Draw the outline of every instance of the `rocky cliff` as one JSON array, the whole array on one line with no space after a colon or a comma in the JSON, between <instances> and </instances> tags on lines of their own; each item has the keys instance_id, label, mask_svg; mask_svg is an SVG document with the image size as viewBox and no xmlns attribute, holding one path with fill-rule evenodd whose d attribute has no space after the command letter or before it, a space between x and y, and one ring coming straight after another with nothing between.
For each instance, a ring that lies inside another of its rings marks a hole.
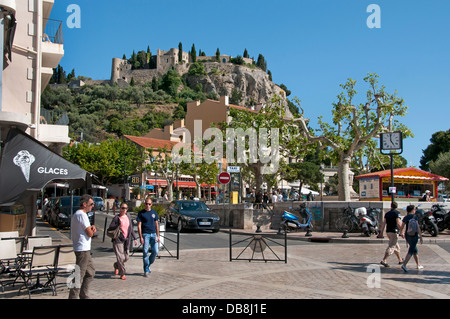
<instances>
[{"instance_id":1,"label":"rocky cliff","mask_svg":"<svg viewBox=\"0 0 450 319\"><path fill-rule=\"evenodd\" d=\"M229 63L205 62L201 64L204 64L206 75L201 76L184 74L185 81L189 87L194 88L201 84L204 92L211 92L215 93L219 96L224 95L232 96L232 92L235 87L242 95L240 105L247 105L251 102L262 103L266 103L275 94L284 96L284 91L270 80L268 74L259 68L233 64Z\"/></svg>"},{"instance_id":2,"label":"rocky cliff","mask_svg":"<svg viewBox=\"0 0 450 319\"><path fill-rule=\"evenodd\" d=\"M225 95L232 96L233 89L237 89L242 95L239 105L248 105L252 102L258 104L267 102L276 94L280 96L285 93L281 88L270 80L268 74L255 66L238 65L230 63L208 62L201 62L205 70L204 74L200 75L189 75L189 70L192 64L176 64L173 68L183 77L184 81L190 88L195 89L201 84L204 93L214 93L218 96ZM112 75L111 81L116 82L121 86L127 86L133 78L136 83L143 83L152 81L153 77L161 77L166 73L158 69L144 69L132 70L126 62L124 65L116 66L113 65L113 70L117 67L117 75Z\"/></svg>"}]
</instances>

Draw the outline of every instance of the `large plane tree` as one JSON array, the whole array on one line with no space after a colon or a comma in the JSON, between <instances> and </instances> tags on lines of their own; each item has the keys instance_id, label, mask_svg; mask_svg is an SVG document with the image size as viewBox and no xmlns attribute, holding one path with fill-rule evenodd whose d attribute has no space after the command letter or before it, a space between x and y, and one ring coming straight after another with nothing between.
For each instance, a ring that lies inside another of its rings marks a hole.
<instances>
[{"instance_id":1,"label":"large plane tree","mask_svg":"<svg viewBox=\"0 0 450 319\"><path fill-rule=\"evenodd\" d=\"M398 97L396 91L392 94L386 92L384 86L378 86L378 74L368 74L364 79L368 86L365 97L357 104L358 95L356 90L357 82L349 78L346 83L340 85L343 90L337 97L337 101L332 104L332 123L324 122L322 115L318 120L319 128L314 130L309 127L309 121L303 116L304 112L298 99L295 99L301 111L297 118L293 120L292 125L294 141L301 148L309 144L316 144L320 147L329 149L334 162L338 163L339 187L338 185L339 200L350 201L350 193L351 189L349 179L351 164L354 159L370 152L377 152L379 133L389 131L403 131L403 138L412 136L412 132L395 118L406 116L407 107L403 99Z\"/></svg>"}]
</instances>

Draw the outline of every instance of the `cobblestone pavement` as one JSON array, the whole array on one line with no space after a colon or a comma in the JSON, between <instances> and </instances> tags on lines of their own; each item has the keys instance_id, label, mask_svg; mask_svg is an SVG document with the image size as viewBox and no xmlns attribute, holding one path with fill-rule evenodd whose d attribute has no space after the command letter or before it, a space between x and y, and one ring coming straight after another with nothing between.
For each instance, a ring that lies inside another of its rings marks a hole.
<instances>
[{"instance_id":1,"label":"cobblestone pavement","mask_svg":"<svg viewBox=\"0 0 450 319\"><path fill-rule=\"evenodd\" d=\"M136 253L127 263L127 280L120 280L118 276L113 275L114 254L94 258L96 274L90 290L90 297L98 299L232 299L361 299L437 299L448 299L450 295L450 253L439 245L426 242L418 247L423 270L415 270L415 262L411 259L408 265L409 272L404 274L393 255L388 261L392 267L387 268L381 267L379 263L386 248L385 243L304 243L300 245L288 245L287 264L283 261L269 261L269 262L237 260L230 261L229 248L212 249L184 250L180 252L180 259L164 258L157 259L152 266L152 272L148 278L143 278L142 267L142 253ZM68 299L68 290L65 284L66 277L58 277L58 296L52 296L51 292L34 293L31 299ZM17 299L28 299L28 294L23 292L17 297L17 287L6 287L0 298ZM284 259L284 247L271 247L276 254ZM243 248L233 248L232 257L235 258ZM250 257L251 251L247 250L242 254L242 258ZM406 252L406 246L401 241L402 257ZM270 249L265 249L266 258L269 259Z\"/></svg>"}]
</instances>

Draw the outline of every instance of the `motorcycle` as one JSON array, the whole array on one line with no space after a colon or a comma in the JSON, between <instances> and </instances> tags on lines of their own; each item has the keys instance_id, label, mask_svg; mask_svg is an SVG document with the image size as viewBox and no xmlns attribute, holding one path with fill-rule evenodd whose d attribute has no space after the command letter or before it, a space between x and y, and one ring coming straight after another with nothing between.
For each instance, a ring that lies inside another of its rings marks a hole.
<instances>
[{"instance_id":1,"label":"motorcycle","mask_svg":"<svg viewBox=\"0 0 450 319\"><path fill-rule=\"evenodd\" d=\"M422 232L426 231L431 234L430 235L434 237L438 236L439 232L438 227L436 224L436 222L432 212L425 212L423 209L419 208L420 204L416 210L416 216L418 216L419 222L418 220L419 225L421 228Z\"/></svg>"},{"instance_id":2,"label":"motorcycle","mask_svg":"<svg viewBox=\"0 0 450 319\"><path fill-rule=\"evenodd\" d=\"M435 224L436 222L439 231L441 232L445 230L446 229L450 229L450 214L446 212L445 208L444 210L445 205L435 204L434 204L431 209L431 213L435 219Z\"/></svg>"},{"instance_id":3,"label":"motorcycle","mask_svg":"<svg viewBox=\"0 0 450 319\"><path fill-rule=\"evenodd\" d=\"M368 237L369 237L373 234L378 234L379 230L378 228L379 224L378 220L378 216L380 213L379 209L371 208L360 207L355 210L355 215L358 219L359 217L360 222L359 224L362 229L363 233Z\"/></svg>"},{"instance_id":4,"label":"motorcycle","mask_svg":"<svg viewBox=\"0 0 450 319\"><path fill-rule=\"evenodd\" d=\"M311 215L304 204L301 204L298 211L302 218L302 223L296 215L288 211L284 211L281 215L280 233L282 228L285 232L298 231L305 228L307 232L305 236L311 236L311 231L313 227L311 220ZM293 207L288 207L291 209Z\"/></svg>"}]
</instances>

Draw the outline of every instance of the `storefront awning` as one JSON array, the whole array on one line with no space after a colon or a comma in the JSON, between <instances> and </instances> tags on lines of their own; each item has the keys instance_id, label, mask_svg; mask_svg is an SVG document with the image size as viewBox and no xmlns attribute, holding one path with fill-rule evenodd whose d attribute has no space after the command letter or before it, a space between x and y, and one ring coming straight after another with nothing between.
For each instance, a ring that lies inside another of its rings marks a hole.
<instances>
[{"instance_id":1,"label":"storefront awning","mask_svg":"<svg viewBox=\"0 0 450 319\"><path fill-rule=\"evenodd\" d=\"M156 185L160 187L166 187L167 185L167 181L163 180L147 179L147 184L150 185L155 185L155 183L156 181ZM185 181L178 181L178 187L185 188L195 188L197 187L195 182ZM209 185L205 183L202 183L200 187L204 188L209 186L212 187L217 186L215 185ZM174 181L173 184L174 187L176 187L177 183L177 181Z\"/></svg>"},{"instance_id":2,"label":"storefront awning","mask_svg":"<svg viewBox=\"0 0 450 319\"><path fill-rule=\"evenodd\" d=\"M0 173L0 204L10 204L15 202L29 192L34 192L39 190L52 180L77 180L77 187L82 186L90 175L89 173L50 150L46 146L19 129L14 128L9 131L1 156ZM76 184L72 183L72 188Z\"/></svg>"}]
</instances>

